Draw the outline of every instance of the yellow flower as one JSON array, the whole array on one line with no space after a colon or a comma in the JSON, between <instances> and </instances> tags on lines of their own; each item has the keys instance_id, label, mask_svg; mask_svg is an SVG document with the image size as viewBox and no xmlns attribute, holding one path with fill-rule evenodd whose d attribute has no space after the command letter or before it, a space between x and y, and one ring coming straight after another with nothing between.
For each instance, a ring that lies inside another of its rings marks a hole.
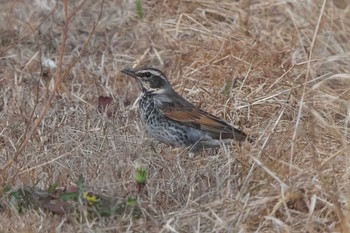
<instances>
[{"instance_id":1,"label":"yellow flower","mask_svg":"<svg viewBox=\"0 0 350 233\"><path fill-rule=\"evenodd\" d=\"M86 192L84 192L83 195L84 199L86 199L90 205L93 205L99 203L100 201L99 197L96 196L91 194L92 193Z\"/></svg>"}]
</instances>

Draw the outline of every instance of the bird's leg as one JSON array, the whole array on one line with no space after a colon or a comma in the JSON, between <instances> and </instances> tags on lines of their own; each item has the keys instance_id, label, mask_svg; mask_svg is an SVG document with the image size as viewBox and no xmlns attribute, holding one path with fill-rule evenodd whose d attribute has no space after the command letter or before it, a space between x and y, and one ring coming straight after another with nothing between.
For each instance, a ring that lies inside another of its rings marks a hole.
<instances>
[{"instance_id":1,"label":"bird's leg","mask_svg":"<svg viewBox=\"0 0 350 233\"><path fill-rule=\"evenodd\" d=\"M195 155L197 153L202 150L203 150L204 147L203 146L201 139L199 140L193 145L189 148L188 155L189 158L193 158Z\"/></svg>"}]
</instances>

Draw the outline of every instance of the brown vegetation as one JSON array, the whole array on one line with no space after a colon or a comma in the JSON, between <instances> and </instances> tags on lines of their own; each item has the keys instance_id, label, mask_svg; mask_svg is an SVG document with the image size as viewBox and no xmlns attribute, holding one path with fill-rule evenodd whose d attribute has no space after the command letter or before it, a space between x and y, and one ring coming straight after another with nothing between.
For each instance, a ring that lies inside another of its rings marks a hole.
<instances>
[{"instance_id":1,"label":"brown vegetation","mask_svg":"<svg viewBox=\"0 0 350 233\"><path fill-rule=\"evenodd\" d=\"M109 1L40 1L20 1L0 1L0 157L0 183L13 188L34 187L45 191L53 182L68 188L82 176L89 191L110 197L125 199L136 196L142 215L138 218L126 214L112 218L88 218L82 214L79 218L51 213L40 208L30 208L20 213L2 194L0 213L0 232L37 232L41 231L86 232L90 231L179 232L350 232L349 194L350 86L350 6L345 0L331 1L248 1L141 1L142 11L138 10L136 1L115 0ZM129 66L149 66L161 69L166 73L177 91L202 108L241 128L256 138L256 142L221 148L217 151L205 151L190 160L184 150L171 148L155 141L147 136L132 105L139 91L135 82L121 74L120 70ZM144 186L135 183L135 173L140 167L146 168L148 179Z\"/></svg>"}]
</instances>

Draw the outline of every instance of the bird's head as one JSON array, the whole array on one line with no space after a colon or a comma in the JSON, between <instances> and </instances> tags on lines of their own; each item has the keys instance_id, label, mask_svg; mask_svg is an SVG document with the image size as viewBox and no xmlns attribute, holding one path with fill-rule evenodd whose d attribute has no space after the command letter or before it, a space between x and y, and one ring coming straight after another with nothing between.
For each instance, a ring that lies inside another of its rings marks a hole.
<instances>
[{"instance_id":1,"label":"bird's head","mask_svg":"<svg viewBox=\"0 0 350 233\"><path fill-rule=\"evenodd\" d=\"M140 86L143 92L150 93L158 94L162 94L166 92L167 91L171 91L173 90L169 82L164 74L160 71L156 69L152 68L132 69L128 68L121 71L121 72L130 76L136 79Z\"/></svg>"}]
</instances>

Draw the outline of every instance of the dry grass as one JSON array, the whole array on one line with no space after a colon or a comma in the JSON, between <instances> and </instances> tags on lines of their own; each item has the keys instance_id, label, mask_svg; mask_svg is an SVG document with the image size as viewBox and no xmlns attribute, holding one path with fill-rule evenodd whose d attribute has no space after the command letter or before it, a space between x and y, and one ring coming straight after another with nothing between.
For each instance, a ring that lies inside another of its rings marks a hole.
<instances>
[{"instance_id":1,"label":"dry grass","mask_svg":"<svg viewBox=\"0 0 350 233\"><path fill-rule=\"evenodd\" d=\"M41 210L31 209L22 214L11 208L0 211L0 232L43 232L47 231L80 232L110 231L155 232L349 232L349 200L350 80L350 6L345 0L331 1L219 1L142 1L144 19L139 19L135 1L116 0L104 2L100 19L101 2L87 0L80 3L69 0L68 15L76 10L68 25L63 2L56 3L51 0L38 0L28 5L26 1L0 1L0 14L0 145L1 183L17 187L26 185L44 188L55 182L67 187L82 174L92 191L120 198L138 196L142 214L140 220L125 216L114 219L71 221L69 216L52 215ZM156 67L166 72L177 91L201 107L243 128L257 139L255 143L222 148L216 153L204 152L192 159L186 158L186 153L155 142L146 135L135 111L131 107L139 91L135 83L120 73L121 68L134 65ZM145 188L140 194L135 187L134 174L139 163L147 167L149 178ZM108 115L98 113L98 98L103 95L114 98ZM57 69L49 69L41 64L44 59L52 59L58 65Z\"/></svg>"}]
</instances>

